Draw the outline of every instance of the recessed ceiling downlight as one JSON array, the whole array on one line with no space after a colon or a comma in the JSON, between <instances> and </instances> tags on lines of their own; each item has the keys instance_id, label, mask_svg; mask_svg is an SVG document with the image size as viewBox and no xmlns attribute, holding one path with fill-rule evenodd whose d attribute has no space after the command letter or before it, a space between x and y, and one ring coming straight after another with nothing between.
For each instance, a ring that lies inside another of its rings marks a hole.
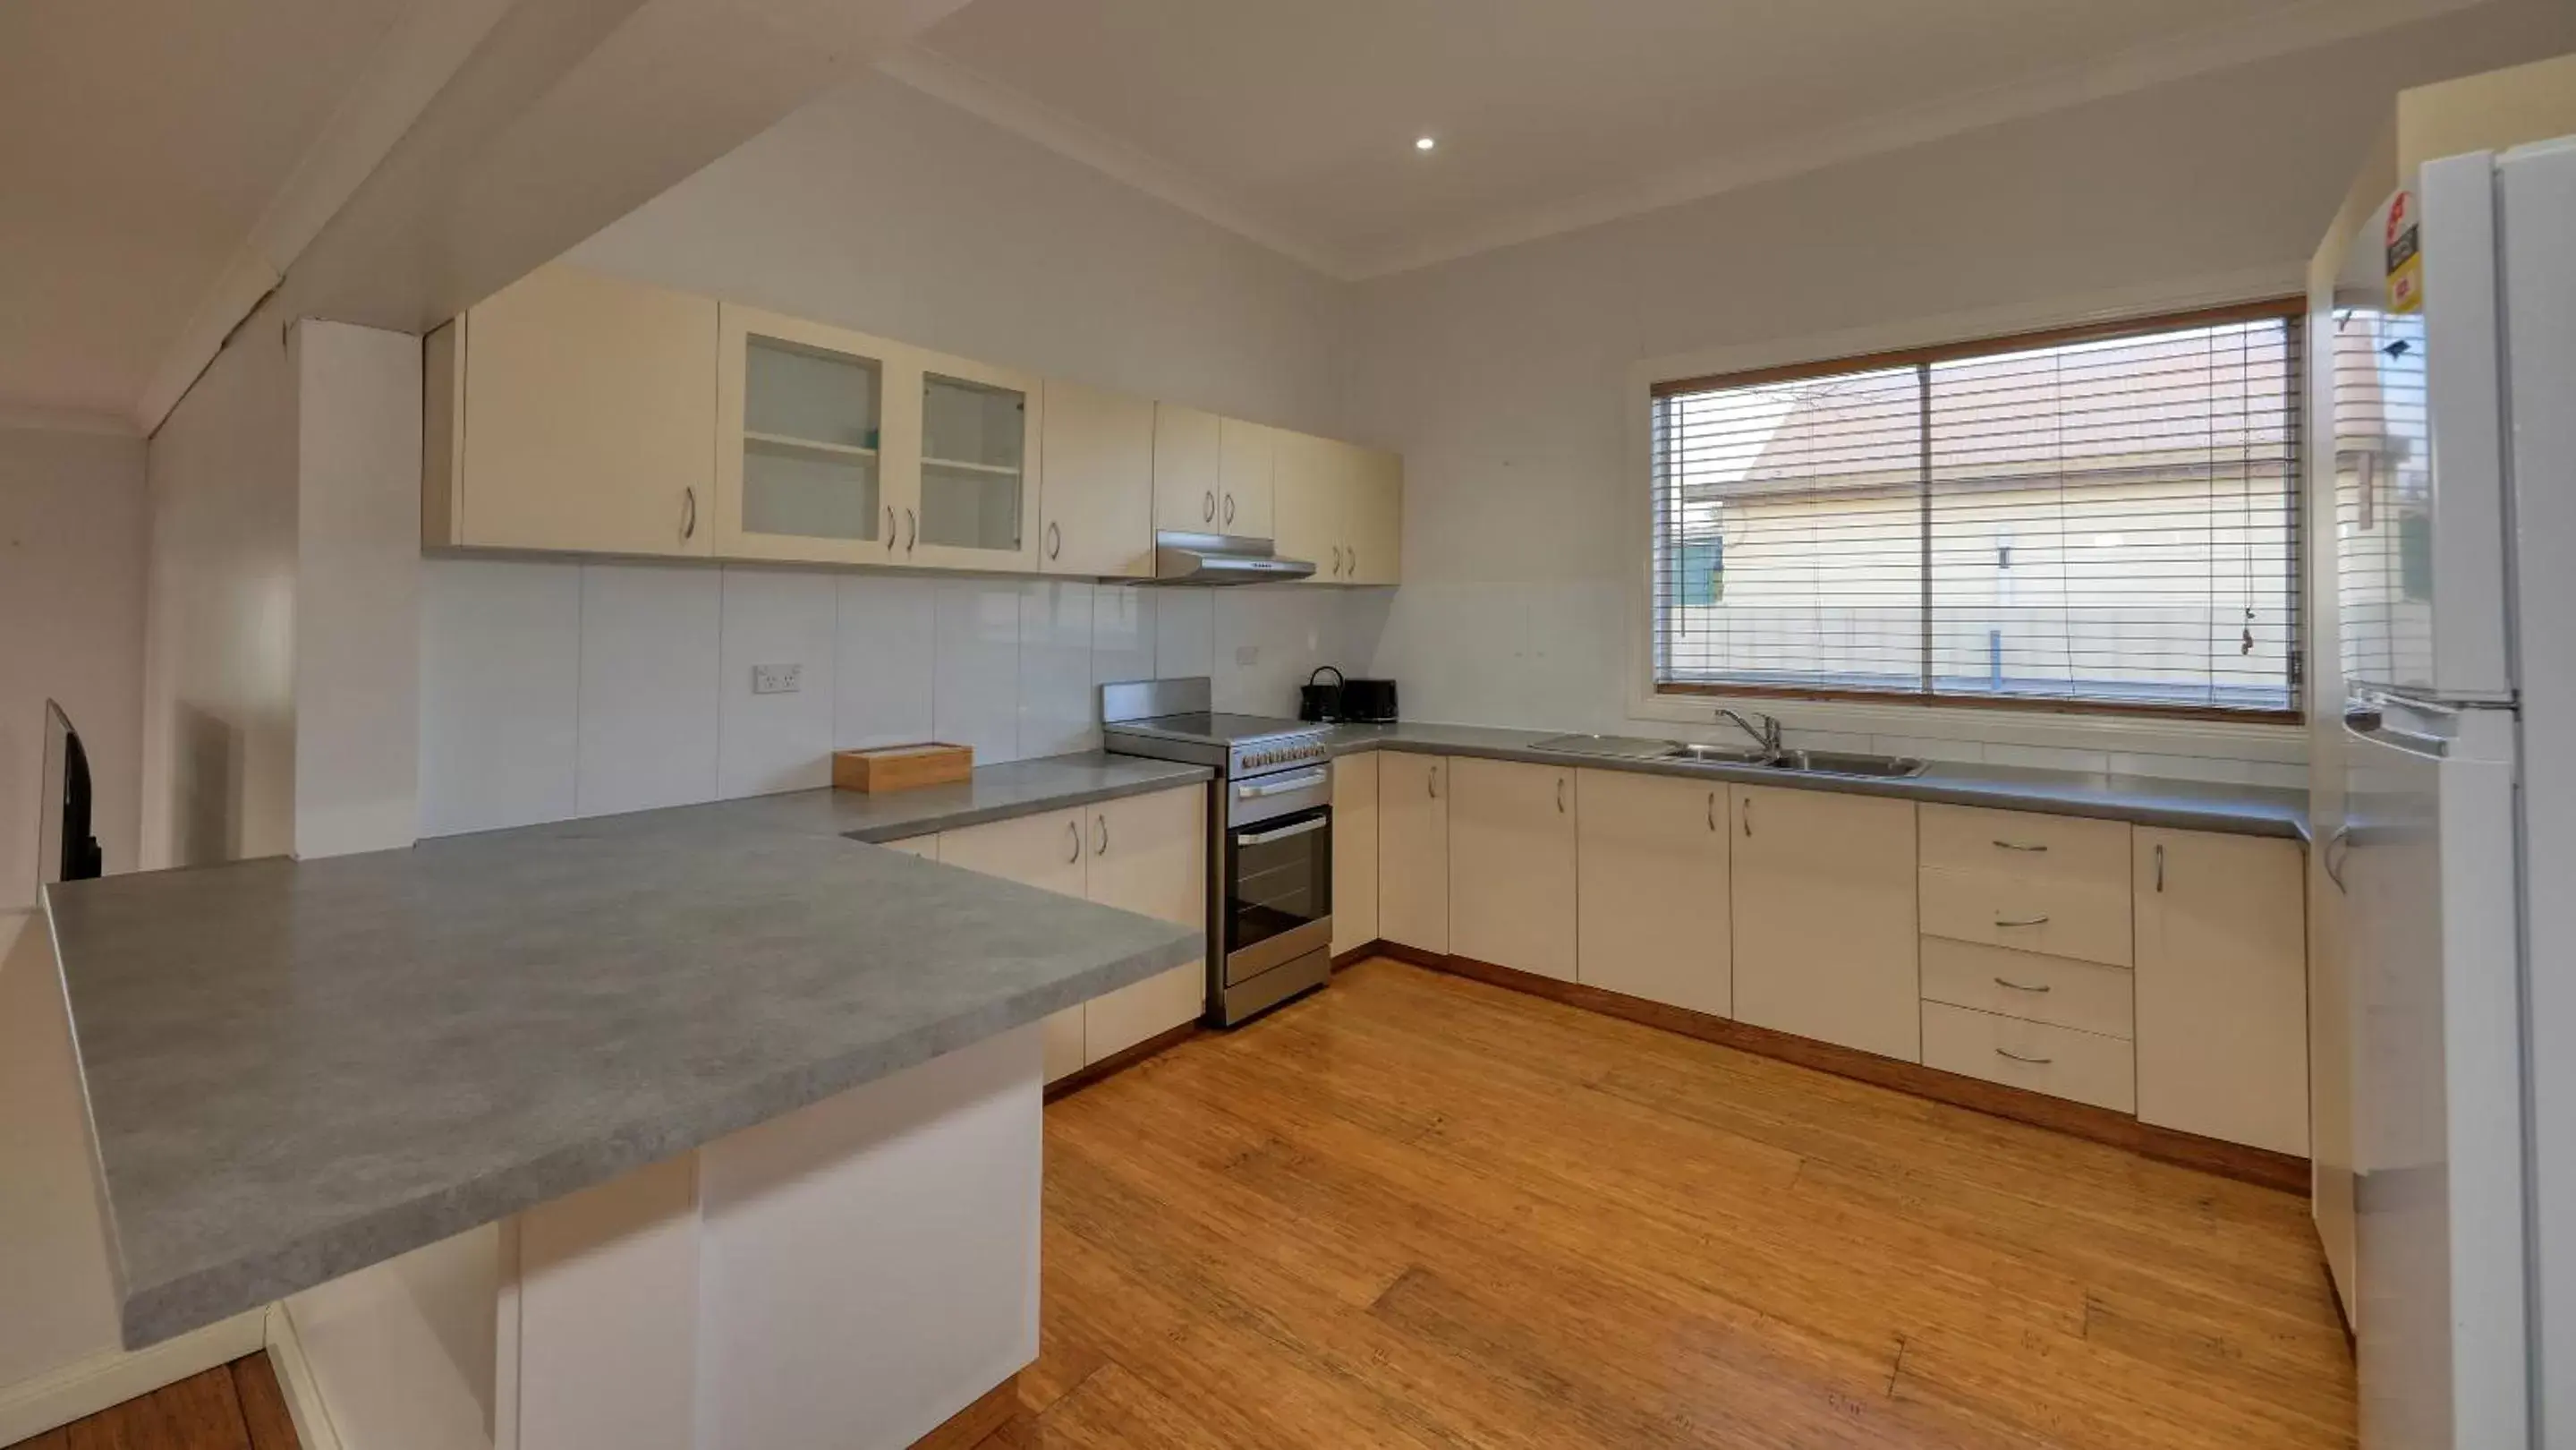
<instances>
[{"instance_id":1,"label":"recessed ceiling downlight","mask_svg":"<svg viewBox=\"0 0 2576 1450\"><path fill-rule=\"evenodd\" d=\"M1417 151L1428 152L1434 149L1437 143L1434 137L1426 135L1416 139L1414 146Z\"/></svg>"}]
</instances>

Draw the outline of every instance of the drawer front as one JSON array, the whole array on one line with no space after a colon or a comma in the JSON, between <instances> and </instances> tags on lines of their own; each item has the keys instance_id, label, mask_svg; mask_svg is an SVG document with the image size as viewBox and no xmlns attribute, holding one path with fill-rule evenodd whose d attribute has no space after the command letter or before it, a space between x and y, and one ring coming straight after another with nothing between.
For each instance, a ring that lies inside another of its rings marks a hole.
<instances>
[{"instance_id":1,"label":"drawer front","mask_svg":"<svg viewBox=\"0 0 2576 1450\"><path fill-rule=\"evenodd\" d=\"M1925 867L1921 868L1918 899L1920 930L1926 935L2126 967L2133 961L2131 893L2125 877L2101 883L2068 876L2047 876Z\"/></svg>"},{"instance_id":2,"label":"drawer front","mask_svg":"<svg viewBox=\"0 0 2576 1450\"><path fill-rule=\"evenodd\" d=\"M2127 969L1928 936L1920 942L1921 990L1924 1000L2129 1040L2134 1038L2133 974Z\"/></svg>"},{"instance_id":3,"label":"drawer front","mask_svg":"<svg viewBox=\"0 0 2576 1450\"><path fill-rule=\"evenodd\" d=\"M2123 887L2130 877L2131 829L2127 823L2027 812L1926 804L1919 809L1920 861L1924 867Z\"/></svg>"},{"instance_id":4,"label":"drawer front","mask_svg":"<svg viewBox=\"0 0 2576 1450\"><path fill-rule=\"evenodd\" d=\"M2135 1109L2135 1070L2132 1044L2120 1039L1927 1001L1922 1008L1923 1061L1926 1066L2125 1113Z\"/></svg>"}]
</instances>

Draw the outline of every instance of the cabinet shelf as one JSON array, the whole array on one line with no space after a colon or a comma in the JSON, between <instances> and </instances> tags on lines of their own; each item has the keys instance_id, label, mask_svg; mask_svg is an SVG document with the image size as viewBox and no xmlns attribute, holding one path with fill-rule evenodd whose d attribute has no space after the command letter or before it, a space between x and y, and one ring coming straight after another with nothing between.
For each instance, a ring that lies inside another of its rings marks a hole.
<instances>
[{"instance_id":1,"label":"cabinet shelf","mask_svg":"<svg viewBox=\"0 0 2576 1450\"><path fill-rule=\"evenodd\" d=\"M746 444L836 457L870 459L877 458L879 450L875 448L833 443L778 434L746 431L741 436Z\"/></svg>"},{"instance_id":2,"label":"cabinet shelf","mask_svg":"<svg viewBox=\"0 0 2576 1450\"><path fill-rule=\"evenodd\" d=\"M989 464L962 460L924 457L922 461L924 467L959 471L1001 477L1017 478L1023 471L1020 466Z\"/></svg>"}]
</instances>

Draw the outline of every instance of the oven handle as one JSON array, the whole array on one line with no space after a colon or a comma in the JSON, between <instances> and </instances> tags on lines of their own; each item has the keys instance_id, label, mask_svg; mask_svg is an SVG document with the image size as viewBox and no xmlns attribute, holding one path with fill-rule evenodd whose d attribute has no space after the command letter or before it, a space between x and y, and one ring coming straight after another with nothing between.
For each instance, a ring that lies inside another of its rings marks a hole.
<instances>
[{"instance_id":1,"label":"oven handle","mask_svg":"<svg viewBox=\"0 0 2576 1450\"><path fill-rule=\"evenodd\" d=\"M1238 847L1262 845L1325 829L1329 823L1329 816L1317 816L1308 820L1287 826L1265 831L1235 834L1233 840Z\"/></svg>"},{"instance_id":2,"label":"oven handle","mask_svg":"<svg viewBox=\"0 0 2576 1450\"><path fill-rule=\"evenodd\" d=\"M1326 785L1330 778L1328 769L1318 769L1272 780L1238 785L1235 792L1239 799L1249 800L1313 789Z\"/></svg>"}]
</instances>

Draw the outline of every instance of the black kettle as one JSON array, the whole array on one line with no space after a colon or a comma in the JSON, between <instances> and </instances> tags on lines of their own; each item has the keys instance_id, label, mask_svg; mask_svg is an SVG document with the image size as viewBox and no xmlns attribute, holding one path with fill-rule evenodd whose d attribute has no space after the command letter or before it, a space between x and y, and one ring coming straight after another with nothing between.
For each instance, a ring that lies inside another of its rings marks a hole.
<instances>
[{"instance_id":1,"label":"black kettle","mask_svg":"<svg viewBox=\"0 0 2576 1450\"><path fill-rule=\"evenodd\" d=\"M1343 671L1327 664L1313 671L1307 683L1300 687L1299 718L1304 721L1325 722L1337 721L1342 717ZM1331 673L1335 679L1329 684L1318 682L1324 673Z\"/></svg>"}]
</instances>

